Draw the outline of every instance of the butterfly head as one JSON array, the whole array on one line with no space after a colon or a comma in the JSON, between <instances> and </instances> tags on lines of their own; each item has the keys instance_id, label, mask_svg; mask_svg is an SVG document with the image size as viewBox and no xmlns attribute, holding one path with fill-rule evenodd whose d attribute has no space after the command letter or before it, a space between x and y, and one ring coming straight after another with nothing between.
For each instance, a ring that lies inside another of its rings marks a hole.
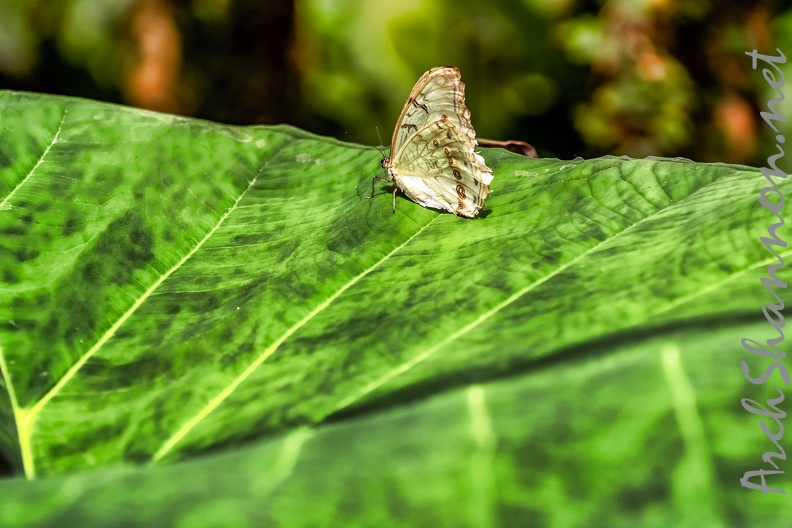
<instances>
[{"instance_id":1,"label":"butterfly head","mask_svg":"<svg viewBox=\"0 0 792 528\"><path fill-rule=\"evenodd\" d=\"M386 169L389 167L390 163L390 158L388 157L382 157L380 163L382 168Z\"/></svg>"}]
</instances>

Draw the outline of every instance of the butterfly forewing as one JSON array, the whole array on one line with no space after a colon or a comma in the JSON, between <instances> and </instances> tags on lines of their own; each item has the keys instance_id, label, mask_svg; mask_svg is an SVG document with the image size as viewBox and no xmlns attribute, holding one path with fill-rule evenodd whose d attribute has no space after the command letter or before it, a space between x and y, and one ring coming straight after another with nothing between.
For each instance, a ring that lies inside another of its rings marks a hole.
<instances>
[{"instance_id":1,"label":"butterfly forewing","mask_svg":"<svg viewBox=\"0 0 792 528\"><path fill-rule=\"evenodd\" d=\"M391 159L385 158L383 163L395 184L409 197L423 206L445 210L465 217L474 217L483 205L493 177L483 158L475 152L475 132L470 122L470 113L464 102L464 85L461 81L459 71L451 67L438 67L426 72L415 85L403 109L394 131L391 146Z\"/></svg>"},{"instance_id":2,"label":"butterfly forewing","mask_svg":"<svg viewBox=\"0 0 792 528\"><path fill-rule=\"evenodd\" d=\"M464 84L461 79L458 69L451 67L436 67L425 73L417 82L413 88L402 110L393 135L391 145L391 155L395 156L410 137L428 124L446 119L471 139L475 141L475 132L470 122L470 113L464 102Z\"/></svg>"}]
</instances>

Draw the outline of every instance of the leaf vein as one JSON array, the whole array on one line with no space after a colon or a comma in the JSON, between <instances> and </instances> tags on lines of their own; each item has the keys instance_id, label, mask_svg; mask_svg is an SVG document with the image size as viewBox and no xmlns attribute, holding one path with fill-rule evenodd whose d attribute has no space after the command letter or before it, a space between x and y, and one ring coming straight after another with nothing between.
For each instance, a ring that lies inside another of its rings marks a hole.
<instances>
[{"instance_id":1,"label":"leaf vein","mask_svg":"<svg viewBox=\"0 0 792 528\"><path fill-rule=\"evenodd\" d=\"M672 208L681 206L710 185L704 185L682 200L678 201L663 209L658 210L635 222L613 236L599 242L565 264L560 266L554 271L519 290L501 302L466 325L408 361L386 373L378 379L370 383L341 401L334 410L334 414L350 405L432 356L439 350L453 342L485 322L521 297L550 279L571 267L579 261L644 223L652 219L657 215Z\"/></svg>"},{"instance_id":2,"label":"leaf vein","mask_svg":"<svg viewBox=\"0 0 792 528\"><path fill-rule=\"evenodd\" d=\"M101 348L147 299L153 295L159 286L195 254L216 231L236 208L238 204L256 182L256 177L249 184L247 188L241 192L235 203L222 215L211 230L196 244L194 248L150 286L118 319L99 339L86 353L82 355L49 391L33 406L18 413L18 423L20 423L20 443L22 451L27 455L23 457L26 473L30 479L35 475L35 469L30 451L31 429L33 423L43 407L59 393L65 385L69 382L91 357L95 355Z\"/></svg>"},{"instance_id":3,"label":"leaf vein","mask_svg":"<svg viewBox=\"0 0 792 528\"><path fill-rule=\"evenodd\" d=\"M406 246L432 224L435 220L443 215L438 214L401 244L368 268L350 280L324 301L318 305L300 320L289 328L277 339L270 345L240 374L227 386L170 437L152 457L150 464L154 464L160 460L168 453L197 425L226 399L268 358L291 336L329 306L342 294Z\"/></svg>"},{"instance_id":4,"label":"leaf vein","mask_svg":"<svg viewBox=\"0 0 792 528\"><path fill-rule=\"evenodd\" d=\"M0 199L0 210L10 210L12 207L10 203L10 200L16 193L30 178L43 161L45 157L49 152L54 144L58 142L60 133L67 113L68 107L65 107L58 127L50 143L42 153L35 165L31 169L22 181L17 184L5 198Z\"/></svg>"},{"instance_id":5,"label":"leaf vein","mask_svg":"<svg viewBox=\"0 0 792 528\"><path fill-rule=\"evenodd\" d=\"M714 291L728 283L763 266L769 266L779 261L776 257L771 257L755 263L742 270L737 271L729 275L725 278L708 286L703 287L688 295L679 297L651 314L652 317L665 313L674 309L697 298L705 295ZM782 258L792 257L792 250L778 255Z\"/></svg>"}]
</instances>

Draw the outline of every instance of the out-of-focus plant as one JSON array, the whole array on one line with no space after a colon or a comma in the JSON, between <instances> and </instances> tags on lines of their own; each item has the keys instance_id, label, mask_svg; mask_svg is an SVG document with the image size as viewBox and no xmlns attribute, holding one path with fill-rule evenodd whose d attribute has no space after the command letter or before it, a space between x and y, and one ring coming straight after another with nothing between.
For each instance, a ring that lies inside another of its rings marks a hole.
<instances>
[{"instance_id":1,"label":"out-of-focus plant","mask_svg":"<svg viewBox=\"0 0 792 528\"><path fill-rule=\"evenodd\" d=\"M670 55L668 49L664 46L647 6L642 10L631 4L610 1L605 3L600 17L584 16L569 19L557 27L557 35L570 59L591 66L592 83L596 85L589 98L573 107L574 124L591 150L622 153L638 157L655 154L675 152L689 143L694 130L693 115L696 105L693 83L684 67Z\"/></svg>"},{"instance_id":2,"label":"out-of-focus plant","mask_svg":"<svg viewBox=\"0 0 792 528\"><path fill-rule=\"evenodd\" d=\"M705 2L653 0L637 2L606 0L597 17L574 17L558 26L558 34L569 58L591 66L593 89L590 99L575 106L574 113L575 124L591 150L641 156L653 154L684 154L701 160L744 162L755 158L757 113L751 105L759 89L744 52L756 48L770 51L773 41L770 20L770 2L756 2L749 6L713 4Z\"/></svg>"},{"instance_id":3,"label":"out-of-focus plant","mask_svg":"<svg viewBox=\"0 0 792 528\"><path fill-rule=\"evenodd\" d=\"M500 1L483 3L473 0L414 0L398 3L379 1L326 2L321 0L303 0L298 3L295 59L302 76L303 100L320 115L372 138L375 123L382 129L383 142L389 143L392 127L414 83L423 72L437 65L459 66L467 86L467 99L479 135L496 139L521 139L539 145L544 155L583 148L565 115L566 109L581 93L587 69L560 59L560 50L554 49L551 32L554 22L569 14L574 2L567 0Z\"/></svg>"},{"instance_id":4,"label":"out-of-focus plant","mask_svg":"<svg viewBox=\"0 0 792 528\"><path fill-rule=\"evenodd\" d=\"M0 87L79 95L237 124L288 122L321 134L341 135L347 129L376 143L375 125L387 145L396 118L414 82L426 69L442 64L460 67L476 129L481 137L525 140L537 146L541 157L608 154L684 156L699 160L759 164L766 156L768 138L758 113L772 94L760 73L752 71L745 50L789 49L792 10L777 0L760 0L750 3L685 0L497 0L485 3L474 0L352 0L340 3L327 0L62 0L0 0Z\"/></svg>"},{"instance_id":5,"label":"out-of-focus plant","mask_svg":"<svg viewBox=\"0 0 792 528\"><path fill-rule=\"evenodd\" d=\"M83 96L128 104L161 111L192 115L232 123L253 123L291 121L300 105L294 98L297 84L288 58L293 27L294 6L291 0L264 3L253 0L63 0L56 2L40 0L0 0L0 87Z\"/></svg>"},{"instance_id":6,"label":"out-of-focus plant","mask_svg":"<svg viewBox=\"0 0 792 528\"><path fill-rule=\"evenodd\" d=\"M487 3L443 0L416 0L396 6L382 2L333 3L316 0L298 2L296 58L303 77L304 101L328 119L359 131L374 122L389 127L416 78L429 67L440 64L459 65L468 84L468 99L479 135L529 140L539 147L540 155L677 155L708 161L759 162L757 134L759 119L757 103L763 80L752 72L745 50L774 50L776 40L771 21L779 15L780 3L762 0L746 5L731 1L717 4L690 0L602 0L596 3L544 0Z\"/></svg>"},{"instance_id":7,"label":"out-of-focus plant","mask_svg":"<svg viewBox=\"0 0 792 528\"><path fill-rule=\"evenodd\" d=\"M778 132L773 131L763 120L759 123L761 136L766 139L760 143L757 157L762 157L757 163L765 166L767 156L779 154L776 146L778 133L789 140L792 136L792 106L790 102L792 98L792 9L788 9L782 16L777 17L772 21L776 42L771 46L767 46L771 55L777 55L776 47L786 54L787 59L785 63L778 65L783 73L785 82L782 92L784 99L777 106L779 112L787 118L785 122L775 121ZM768 84L761 74L762 67L760 65L753 74L754 81L762 84L757 105L759 109L754 111L768 111L767 105L770 101L779 97L775 89ZM784 167L788 168L791 164L786 160ZM781 145L784 150L788 150L785 145Z\"/></svg>"},{"instance_id":8,"label":"out-of-focus plant","mask_svg":"<svg viewBox=\"0 0 792 528\"><path fill-rule=\"evenodd\" d=\"M81 89L86 83L67 78L69 68L83 72L88 80L97 87L91 93L111 91L118 86L129 50L124 44L123 26L136 0L65 0L57 2L42 0L0 0L0 75L15 80L23 86L35 77L52 82L53 91L63 91L63 86ZM52 68L52 54L62 61L61 65Z\"/></svg>"}]
</instances>

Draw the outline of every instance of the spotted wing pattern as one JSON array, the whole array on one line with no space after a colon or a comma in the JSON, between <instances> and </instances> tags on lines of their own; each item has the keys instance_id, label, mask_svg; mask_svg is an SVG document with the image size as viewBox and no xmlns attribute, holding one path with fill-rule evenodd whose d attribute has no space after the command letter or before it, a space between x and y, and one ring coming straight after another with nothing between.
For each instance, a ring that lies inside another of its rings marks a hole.
<instances>
[{"instance_id":1,"label":"spotted wing pattern","mask_svg":"<svg viewBox=\"0 0 792 528\"><path fill-rule=\"evenodd\" d=\"M412 135L429 124L438 121L443 117L459 129L462 134L475 141L475 132L470 121L470 113L465 105L464 98L465 85L461 80L460 71L454 67L436 67L423 74L413 88L403 108L394 131L391 144L391 156L396 156L400 149Z\"/></svg>"},{"instance_id":2,"label":"spotted wing pattern","mask_svg":"<svg viewBox=\"0 0 792 528\"><path fill-rule=\"evenodd\" d=\"M411 199L424 206L448 211L461 216L474 217L484 204L493 176L482 157L474 151L474 143L461 135L459 129L447 120L440 120L426 126L417 133L411 136L399 152L399 156L392 164L391 174L396 185Z\"/></svg>"}]
</instances>

